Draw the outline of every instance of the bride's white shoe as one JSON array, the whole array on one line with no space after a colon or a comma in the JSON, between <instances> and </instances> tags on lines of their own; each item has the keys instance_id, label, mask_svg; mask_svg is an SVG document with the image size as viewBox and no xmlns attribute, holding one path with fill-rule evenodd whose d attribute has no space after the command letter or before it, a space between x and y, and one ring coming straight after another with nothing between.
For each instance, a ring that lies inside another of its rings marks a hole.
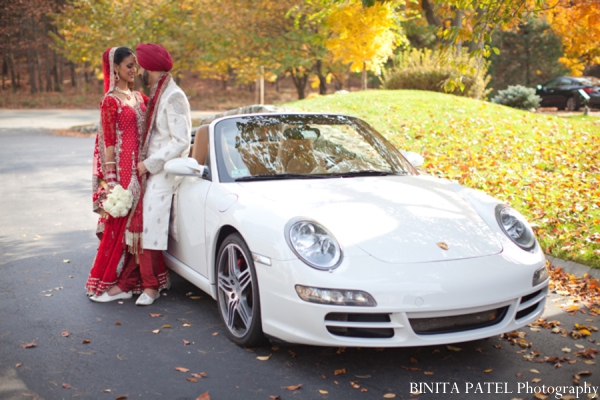
<instances>
[{"instance_id":1,"label":"bride's white shoe","mask_svg":"<svg viewBox=\"0 0 600 400\"><path fill-rule=\"evenodd\" d=\"M151 305L156 300L160 297L160 292L157 292L156 296L154 298L144 292L139 297L136 302L136 305Z\"/></svg>"},{"instance_id":2,"label":"bride's white shoe","mask_svg":"<svg viewBox=\"0 0 600 400\"><path fill-rule=\"evenodd\" d=\"M127 292L122 292L112 296L108 294L108 291L107 291L98 296L95 295L90 297L90 301L91 300L95 302L109 302L121 299L128 299L132 297L132 293L131 291Z\"/></svg>"}]
</instances>

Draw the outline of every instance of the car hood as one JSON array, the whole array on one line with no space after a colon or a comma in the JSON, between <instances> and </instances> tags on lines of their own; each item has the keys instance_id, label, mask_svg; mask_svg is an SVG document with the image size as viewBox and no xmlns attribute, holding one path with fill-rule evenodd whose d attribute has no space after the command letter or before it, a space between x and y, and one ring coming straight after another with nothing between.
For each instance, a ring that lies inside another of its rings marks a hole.
<instances>
[{"instance_id":1,"label":"car hood","mask_svg":"<svg viewBox=\"0 0 600 400\"><path fill-rule=\"evenodd\" d=\"M386 176L327 179L289 180L239 183L247 190L270 201L268 208L290 218L297 217L311 219L321 224L338 239L343 249L348 250L355 246L381 261L391 263L406 263L442 261L488 256L502 251L502 246L490 228L464 199L458 195L441 180L422 176Z\"/></svg>"}]
</instances>

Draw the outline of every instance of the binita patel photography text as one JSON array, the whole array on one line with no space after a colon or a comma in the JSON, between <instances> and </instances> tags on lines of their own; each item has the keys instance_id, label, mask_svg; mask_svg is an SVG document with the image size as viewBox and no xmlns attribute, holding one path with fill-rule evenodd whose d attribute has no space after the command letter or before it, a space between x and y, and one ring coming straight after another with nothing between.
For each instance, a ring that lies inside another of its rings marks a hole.
<instances>
[{"instance_id":1,"label":"binita patel photography text","mask_svg":"<svg viewBox=\"0 0 600 400\"><path fill-rule=\"evenodd\" d=\"M528 382L508 383L510 382L462 382L458 383L454 382L410 382L410 390L411 394L497 394L543 394L552 396L556 399L560 399L567 395L577 398L583 395L596 395L592 398L598 398L600 391L598 386L592 386L583 382L581 386L571 386L533 385Z\"/></svg>"}]
</instances>

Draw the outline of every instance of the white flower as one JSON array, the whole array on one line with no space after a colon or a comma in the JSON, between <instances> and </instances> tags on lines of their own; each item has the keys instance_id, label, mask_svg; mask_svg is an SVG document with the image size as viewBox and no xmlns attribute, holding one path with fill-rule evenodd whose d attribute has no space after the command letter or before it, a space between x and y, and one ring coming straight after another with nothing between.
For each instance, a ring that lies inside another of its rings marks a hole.
<instances>
[{"instance_id":1,"label":"white flower","mask_svg":"<svg viewBox=\"0 0 600 400\"><path fill-rule=\"evenodd\" d=\"M133 201L133 196L131 191L125 189L120 185L116 185L111 192L107 197L103 204L104 210L109 214L114 217L123 217L127 215L132 205Z\"/></svg>"}]
</instances>

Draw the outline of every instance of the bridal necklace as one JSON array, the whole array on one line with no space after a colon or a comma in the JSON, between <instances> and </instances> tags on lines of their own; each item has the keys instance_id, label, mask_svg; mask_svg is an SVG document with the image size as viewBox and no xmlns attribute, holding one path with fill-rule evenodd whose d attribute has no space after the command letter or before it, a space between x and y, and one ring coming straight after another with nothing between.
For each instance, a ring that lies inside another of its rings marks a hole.
<instances>
[{"instance_id":1,"label":"bridal necklace","mask_svg":"<svg viewBox=\"0 0 600 400\"><path fill-rule=\"evenodd\" d=\"M123 90L121 89L117 86L115 86L114 89L116 91L120 93L121 93L126 96L127 100L131 100L132 91L130 89L126 90Z\"/></svg>"}]
</instances>

